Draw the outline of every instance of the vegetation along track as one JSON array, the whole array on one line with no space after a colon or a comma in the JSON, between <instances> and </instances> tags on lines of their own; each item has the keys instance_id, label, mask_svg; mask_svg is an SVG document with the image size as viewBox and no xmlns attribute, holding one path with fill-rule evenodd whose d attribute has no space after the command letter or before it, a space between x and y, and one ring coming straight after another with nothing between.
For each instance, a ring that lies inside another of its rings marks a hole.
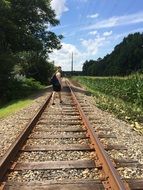
<instances>
[{"instance_id":1,"label":"vegetation along track","mask_svg":"<svg viewBox=\"0 0 143 190\"><path fill-rule=\"evenodd\" d=\"M108 151L115 150L122 150L127 149L120 145L109 145L101 144L103 139L116 138L114 134L107 133L108 129L97 129L92 127L93 121L89 116L92 111L90 107L83 101L81 96L76 98L77 92L84 93L81 89L70 87L69 83L66 83L63 90L63 99L64 103L62 104L57 103L56 105L52 106L50 102L51 94L48 98L45 104L41 108L22 133L0 161L0 173L1 189L48 189L52 190L61 189L71 190L73 188L76 190L80 189L85 190L112 189L116 190L133 189L143 189L143 180L128 179L128 181L118 174L117 167L124 167L131 165L138 164L136 161L126 160L121 160L109 159Z\"/></svg>"}]
</instances>

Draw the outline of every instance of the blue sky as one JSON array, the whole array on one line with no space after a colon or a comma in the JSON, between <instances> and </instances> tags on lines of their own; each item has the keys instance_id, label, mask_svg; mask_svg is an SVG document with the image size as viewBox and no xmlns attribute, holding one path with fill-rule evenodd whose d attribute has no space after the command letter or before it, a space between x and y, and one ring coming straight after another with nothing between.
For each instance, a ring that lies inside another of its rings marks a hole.
<instances>
[{"instance_id":1,"label":"blue sky","mask_svg":"<svg viewBox=\"0 0 143 190\"><path fill-rule=\"evenodd\" d=\"M128 36L129 33L143 32L143 0L81 0L52 0L51 5L54 10L55 10L57 17L60 21L60 25L50 29L58 35L61 34L65 37L62 40L62 49L54 51L50 56L50 60L54 61L55 65L61 65L63 70L71 70L71 63L72 51L73 55L74 70L82 70L83 63L87 60L93 59L95 60L100 57L102 58L109 53L113 51L114 47L122 41L124 37Z\"/></svg>"}]
</instances>

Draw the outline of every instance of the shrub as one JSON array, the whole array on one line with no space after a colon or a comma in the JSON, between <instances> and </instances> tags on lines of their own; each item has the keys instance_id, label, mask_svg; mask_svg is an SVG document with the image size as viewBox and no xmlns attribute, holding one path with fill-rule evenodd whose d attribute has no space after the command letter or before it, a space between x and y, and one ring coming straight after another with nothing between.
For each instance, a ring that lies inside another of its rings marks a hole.
<instances>
[{"instance_id":1,"label":"shrub","mask_svg":"<svg viewBox=\"0 0 143 190\"><path fill-rule=\"evenodd\" d=\"M33 78L23 78L21 79L14 79L9 81L8 87L5 92L4 96L2 97L3 103L6 103L12 100L23 98L37 91L38 90L42 89L45 87L41 85L40 82L35 81Z\"/></svg>"}]
</instances>

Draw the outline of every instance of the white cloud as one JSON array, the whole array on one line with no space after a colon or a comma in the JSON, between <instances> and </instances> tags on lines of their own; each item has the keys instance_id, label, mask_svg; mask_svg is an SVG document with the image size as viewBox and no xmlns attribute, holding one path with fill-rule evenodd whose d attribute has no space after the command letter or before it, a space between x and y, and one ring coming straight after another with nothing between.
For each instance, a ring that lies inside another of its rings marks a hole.
<instances>
[{"instance_id":1,"label":"white cloud","mask_svg":"<svg viewBox=\"0 0 143 190\"><path fill-rule=\"evenodd\" d=\"M63 70L71 70L71 61L72 53L73 51L74 59L74 70L81 70L80 64L75 60L79 60L81 56L81 52L73 45L72 44L62 43L62 48L60 50L56 50L51 54L50 55L50 60L53 60L56 66L60 65L61 66Z\"/></svg>"},{"instance_id":2,"label":"white cloud","mask_svg":"<svg viewBox=\"0 0 143 190\"><path fill-rule=\"evenodd\" d=\"M112 41L120 40L120 41L125 37L126 37L130 34L132 34L136 32L140 32L143 33L143 27L139 28L137 28L129 31L118 34L112 36Z\"/></svg>"},{"instance_id":3,"label":"white cloud","mask_svg":"<svg viewBox=\"0 0 143 190\"><path fill-rule=\"evenodd\" d=\"M66 5L66 0L52 0L51 2L51 6L53 10L54 9L58 19L59 18L60 18L63 12L65 12L69 10L67 6Z\"/></svg>"},{"instance_id":4,"label":"white cloud","mask_svg":"<svg viewBox=\"0 0 143 190\"><path fill-rule=\"evenodd\" d=\"M73 56L74 70L82 70L82 65L85 61L86 60L92 59L96 60L98 57L102 57L111 52L112 51L113 51L114 46L121 42L123 38L124 37L128 35L130 33L139 32L139 31L143 32L143 28L139 28L123 33L114 33L113 35L113 32L109 30L102 33L102 34L95 30L90 32L93 34L95 33L95 36L91 36L91 38L89 39L85 39L81 37L80 42L82 43L78 43L78 45L80 48L79 50L75 45L67 43L62 43L62 47L60 50L56 50L51 54L49 55L51 60L54 60L56 66L59 65L61 65L63 70L66 71L70 71L71 69L71 61L72 53L73 51Z\"/></svg>"},{"instance_id":5,"label":"white cloud","mask_svg":"<svg viewBox=\"0 0 143 190\"><path fill-rule=\"evenodd\" d=\"M103 36L109 36L114 32L110 31L109 32L105 32L104 31Z\"/></svg>"},{"instance_id":6,"label":"white cloud","mask_svg":"<svg viewBox=\"0 0 143 190\"><path fill-rule=\"evenodd\" d=\"M95 35L99 33L95 30L96 31L92 31L88 33L91 35Z\"/></svg>"},{"instance_id":7,"label":"white cloud","mask_svg":"<svg viewBox=\"0 0 143 190\"><path fill-rule=\"evenodd\" d=\"M90 60L93 57L100 57L104 56L108 53L113 50L115 46L116 45L122 41L122 39L130 33L139 32L143 32L143 28L139 28L126 32L118 34L114 34L114 36L112 31L106 31L102 34L97 33L97 35L93 38L87 40L83 39L81 39L81 44L85 49L82 55L84 59L84 61L83 62L89 58ZM102 55L101 51L105 53L105 54ZM109 52L106 52L107 49ZM95 59L97 58L93 58Z\"/></svg>"},{"instance_id":8,"label":"white cloud","mask_svg":"<svg viewBox=\"0 0 143 190\"><path fill-rule=\"evenodd\" d=\"M82 70L82 65L85 61L86 60L91 58L92 57L98 57L98 53L100 52L101 48L105 47L111 41L108 39L112 37L110 36L106 36L97 34L95 38L93 39L84 40L86 39L80 39L81 44L78 45L81 45L79 50L76 46L75 46L72 44L62 43L62 48L59 50L55 50L52 54L48 55L50 56L50 60L53 60L56 66L60 65L64 71L70 71L71 69L72 51L73 53L74 70Z\"/></svg>"},{"instance_id":9,"label":"white cloud","mask_svg":"<svg viewBox=\"0 0 143 190\"><path fill-rule=\"evenodd\" d=\"M107 39L105 37L101 36L98 35L95 39L82 40L81 42L82 44L86 49L87 54L94 55L96 55L98 52L100 47L104 46Z\"/></svg>"},{"instance_id":10,"label":"white cloud","mask_svg":"<svg viewBox=\"0 0 143 190\"><path fill-rule=\"evenodd\" d=\"M87 15L87 18L96 18L100 15L97 13L92 15Z\"/></svg>"},{"instance_id":11,"label":"white cloud","mask_svg":"<svg viewBox=\"0 0 143 190\"><path fill-rule=\"evenodd\" d=\"M95 24L89 25L83 28L84 29L90 30L93 29L108 28L118 26L124 25L128 25L132 24L139 23L143 22L143 12L140 12L132 14L128 15L120 16L119 17L115 16L107 19L96 22Z\"/></svg>"}]
</instances>

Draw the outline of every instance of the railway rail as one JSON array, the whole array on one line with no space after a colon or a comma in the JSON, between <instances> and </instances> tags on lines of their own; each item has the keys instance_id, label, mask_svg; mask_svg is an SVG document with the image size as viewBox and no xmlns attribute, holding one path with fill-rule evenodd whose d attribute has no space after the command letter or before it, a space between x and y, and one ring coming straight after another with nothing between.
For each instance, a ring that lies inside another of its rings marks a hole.
<instances>
[{"instance_id":1,"label":"railway rail","mask_svg":"<svg viewBox=\"0 0 143 190\"><path fill-rule=\"evenodd\" d=\"M120 175L116 169L120 166L124 167L131 165L138 164L137 162L129 160L114 160L108 157L107 152L113 149L120 150L127 149L120 145L114 145L106 146L100 143L102 138L115 138L114 134L101 133L93 128L92 125L87 116L89 109L88 105L84 104L81 99L79 101L76 95L77 89L72 87L69 82L66 82L63 92L64 103L52 106L50 101L52 93L47 99L45 103L41 107L41 108L12 145L4 156L0 161L0 175L1 189L24 189L28 190L30 189L65 190L63 189L69 190L73 189L77 190L81 189L86 190L110 189L115 190L127 190L132 189L136 190L143 189L143 180L139 179L125 179ZM137 166L142 167L142 164Z\"/></svg>"}]
</instances>

